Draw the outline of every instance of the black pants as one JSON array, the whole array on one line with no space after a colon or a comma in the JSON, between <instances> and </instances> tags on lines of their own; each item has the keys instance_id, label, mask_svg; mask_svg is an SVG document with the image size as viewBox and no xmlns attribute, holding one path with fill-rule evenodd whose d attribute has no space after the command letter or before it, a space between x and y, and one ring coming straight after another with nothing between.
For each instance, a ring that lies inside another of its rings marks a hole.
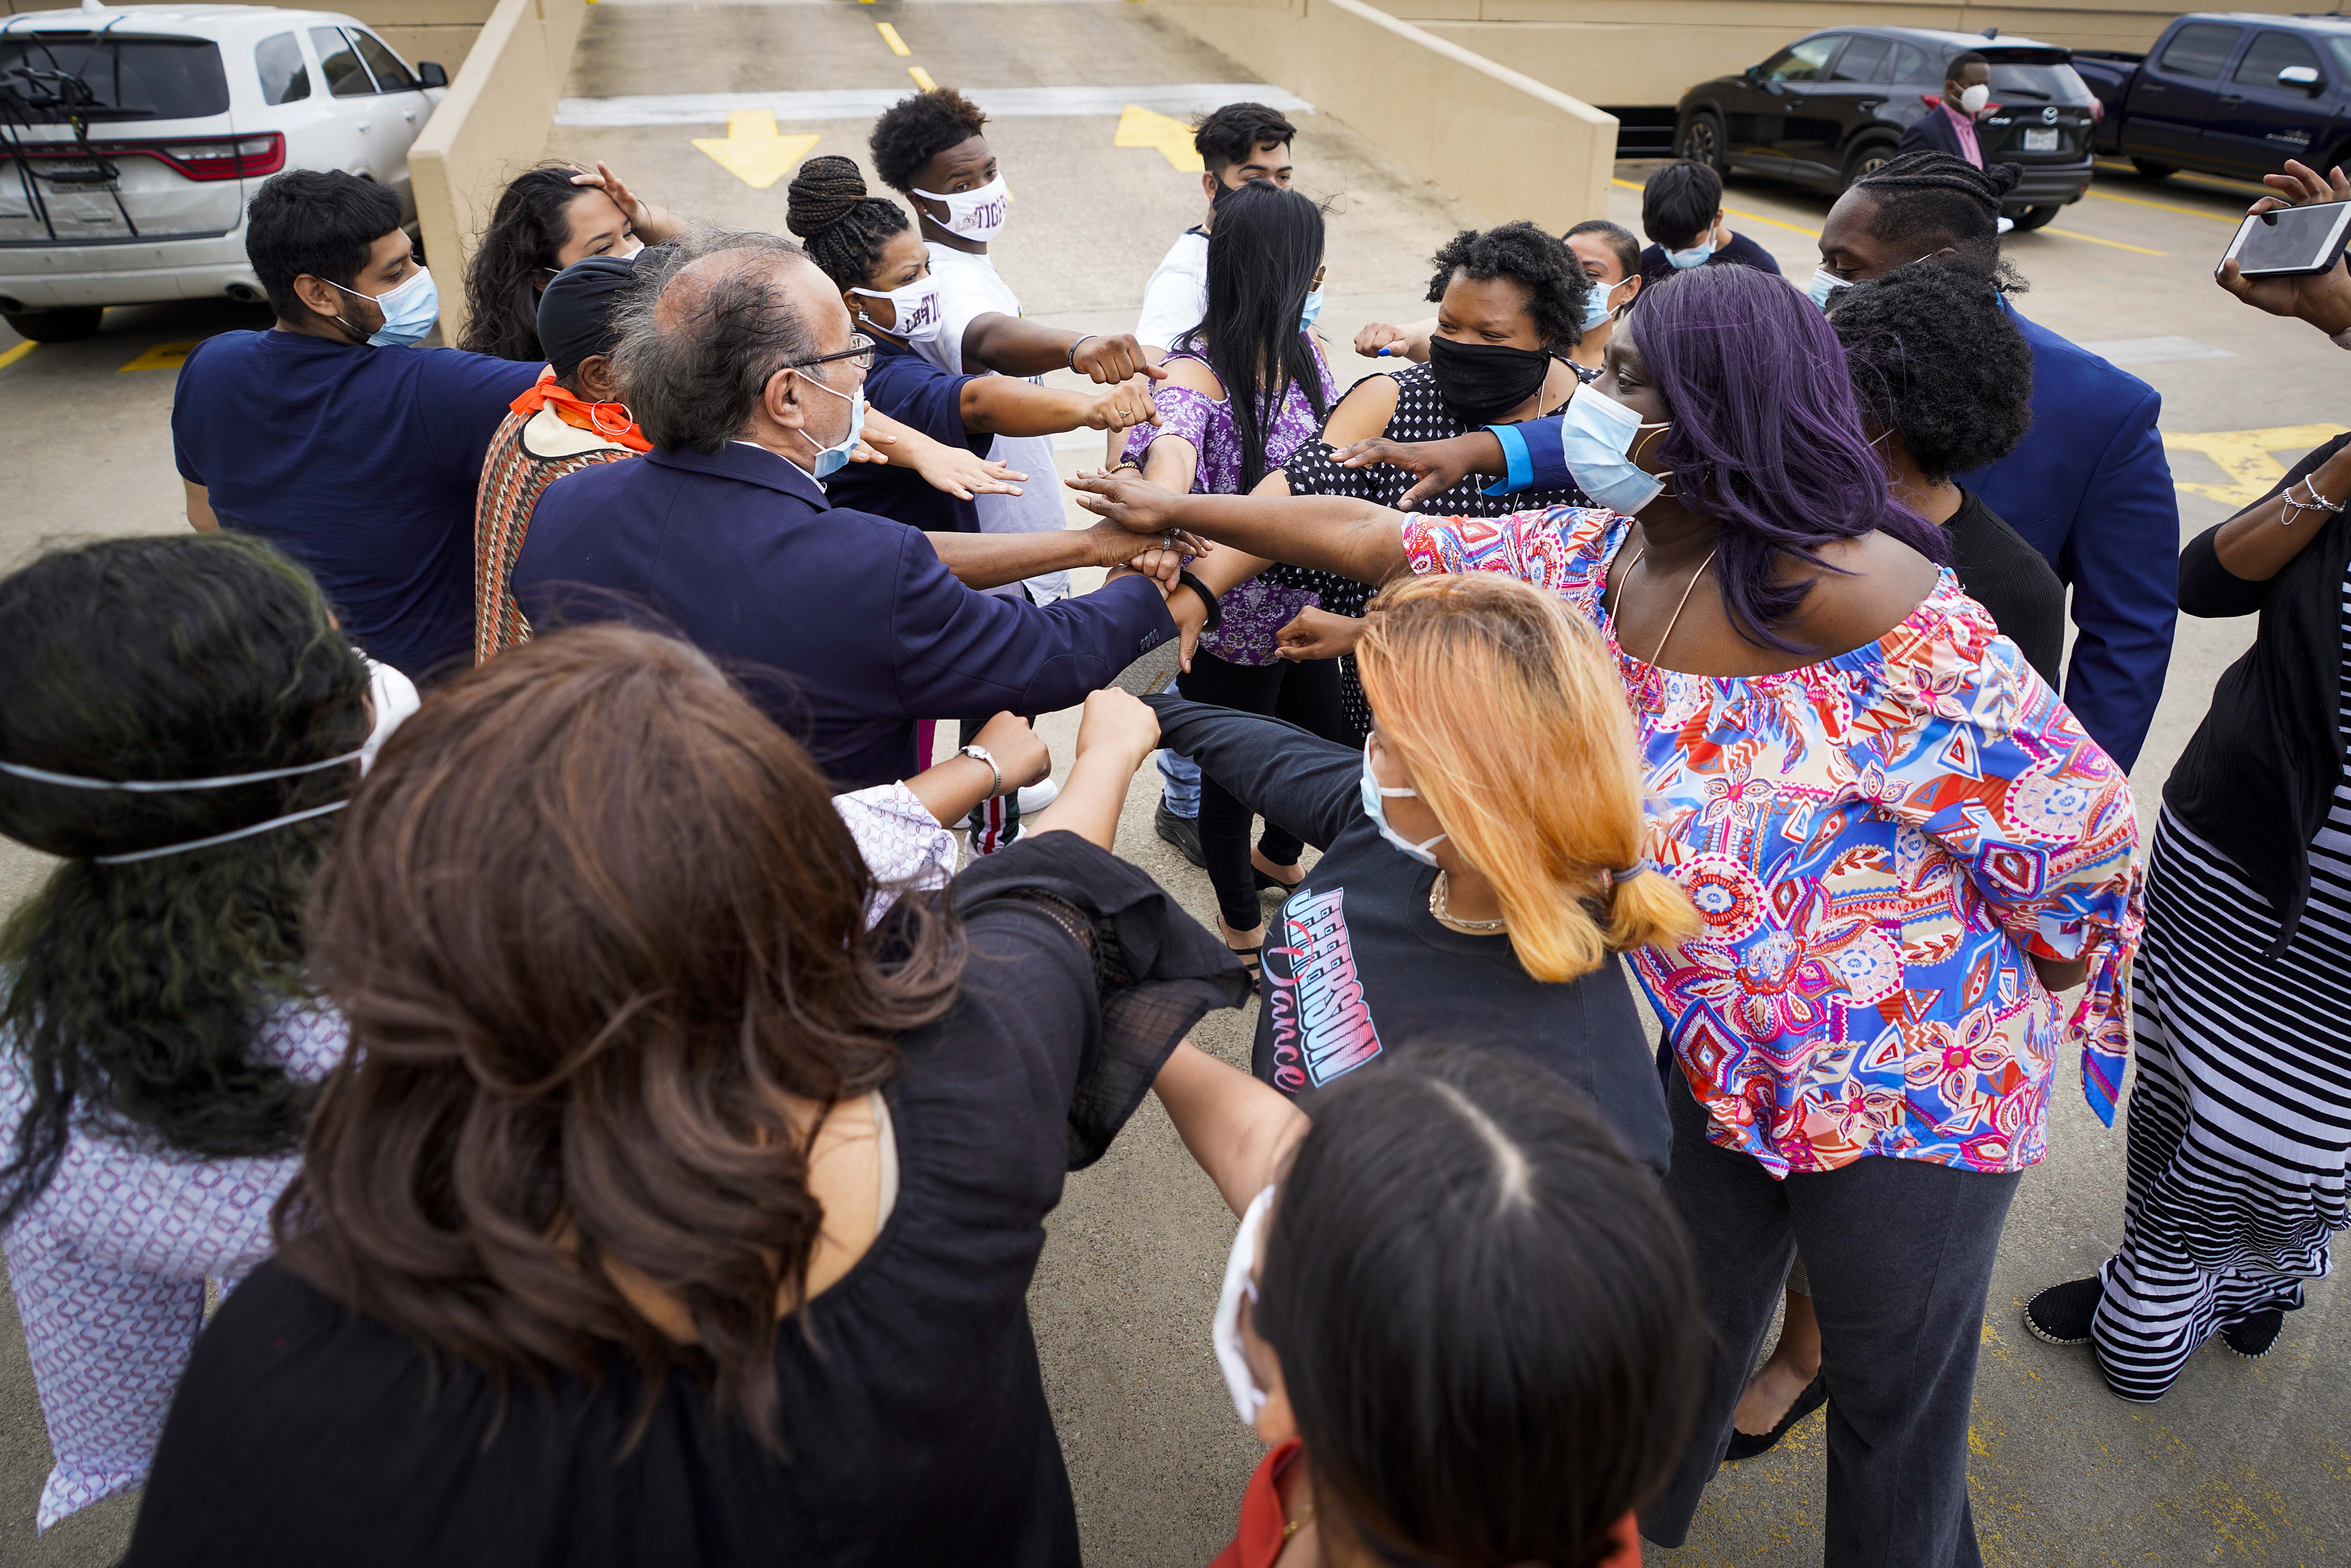
<instances>
[{"instance_id":1,"label":"black pants","mask_svg":"<svg viewBox=\"0 0 2351 1568\"><path fill-rule=\"evenodd\" d=\"M1715 1349L1692 1441L1667 1490L1643 1515L1643 1533L1661 1546L1678 1547L1730 1437L1732 1415L1758 1357L1792 1255L1799 1247L1810 1272L1829 1390L1824 1568L1977 1568L1980 1562L1967 1493L1970 1407L1985 1301L1997 1243L2021 1174L1991 1175L1911 1159L1868 1155L1834 1171L1772 1178L1751 1155L1716 1147L1705 1139L1705 1118L1677 1065L1667 1084L1676 1138L1666 1187L1691 1237Z\"/></svg>"},{"instance_id":2,"label":"black pants","mask_svg":"<svg viewBox=\"0 0 2351 1568\"><path fill-rule=\"evenodd\" d=\"M1280 717L1322 737L1352 746L1362 742L1346 716L1341 700L1338 664L1330 660L1252 666L1227 662L1199 651L1190 670L1178 676L1177 690L1186 699ZM1203 854L1225 924L1238 932L1257 928L1262 917L1249 859L1249 831L1254 812L1205 774L1197 824ZM1268 820L1259 844L1269 861L1280 866L1296 863L1303 847L1301 840Z\"/></svg>"}]
</instances>

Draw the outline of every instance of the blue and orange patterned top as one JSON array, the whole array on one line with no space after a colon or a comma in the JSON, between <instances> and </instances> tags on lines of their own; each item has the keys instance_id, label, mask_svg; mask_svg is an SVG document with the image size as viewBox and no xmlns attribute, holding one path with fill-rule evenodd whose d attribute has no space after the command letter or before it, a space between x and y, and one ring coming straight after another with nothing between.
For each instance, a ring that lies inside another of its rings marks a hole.
<instances>
[{"instance_id":1,"label":"blue and orange patterned top","mask_svg":"<svg viewBox=\"0 0 2351 1568\"><path fill-rule=\"evenodd\" d=\"M1835 1169L1868 1154L2011 1173L2043 1156L2050 1082L2060 1047L2079 1045L2089 1103L2110 1125L2129 1043L2126 976L2142 924L2136 814L2127 780L1949 571L1903 622L1872 643L1787 673L1732 678L1655 670L1619 647L1602 601L1608 568L1633 520L1603 509L1557 508L1489 519L1406 517L1403 543L1416 572L1498 570L1556 592L1601 629L1630 689L1649 796L1649 852L1697 903L1707 928L1677 951L1647 948L1630 955L1720 1147L1746 1150L1776 1176ZM2034 956L2090 962L2086 989L2067 1018L2029 963Z\"/></svg>"}]
</instances>

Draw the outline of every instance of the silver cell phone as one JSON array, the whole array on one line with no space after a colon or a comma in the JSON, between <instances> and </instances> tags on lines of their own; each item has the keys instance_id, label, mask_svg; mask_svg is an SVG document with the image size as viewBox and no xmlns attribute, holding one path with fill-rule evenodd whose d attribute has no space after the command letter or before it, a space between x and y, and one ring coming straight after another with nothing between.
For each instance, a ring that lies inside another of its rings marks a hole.
<instances>
[{"instance_id":1,"label":"silver cell phone","mask_svg":"<svg viewBox=\"0 0 2351 1568\"><path fill-rule=\"evenodd\" d=\"M2221 259L2238 261L2242 276L2251 278L2316 275L2331 270L2351 235L2351 203L2341 202L2284 208L2246 216Z\"/></svg>"}]
</instances>

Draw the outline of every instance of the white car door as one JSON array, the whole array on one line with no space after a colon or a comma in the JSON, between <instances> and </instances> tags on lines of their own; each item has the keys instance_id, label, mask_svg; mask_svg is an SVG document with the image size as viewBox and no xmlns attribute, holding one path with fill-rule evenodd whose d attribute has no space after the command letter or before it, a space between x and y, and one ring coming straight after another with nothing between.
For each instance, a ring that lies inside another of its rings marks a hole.
<instances>
[{"instance_id":1,"label":"white car door","mask_svg":"<svg viewBox=\"0 0 2351 1568\"><path fill-rule=\"evenodd\" d=\"M368 70L376 87L373 100L369 105L361 131L370 168L376 180L395 189L401 195L404 215L414 214L406 153L433 107L415 75L395 52L363 26L347 26L341 29Z\"/></svg>"},{"instance_id":2,"label":"white car door","mask_svg":"<svg viewBox=\"0 0 2351 1568\"><path fill-rule=\"evenodd\" d=\"M402 121L395 100L380 94L371 74L344 28L315 25L308 29L312 46L319 60L325 85L339 117L350 129L352 152L341 168L386 184L397 183L406 211L405 132L411 129Z\"/></svg>"}]
</instances>

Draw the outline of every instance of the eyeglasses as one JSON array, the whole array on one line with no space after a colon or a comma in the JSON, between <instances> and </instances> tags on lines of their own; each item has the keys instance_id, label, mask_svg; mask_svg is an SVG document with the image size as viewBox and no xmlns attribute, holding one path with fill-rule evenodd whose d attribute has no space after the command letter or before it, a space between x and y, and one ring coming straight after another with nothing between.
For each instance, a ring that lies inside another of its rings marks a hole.
<instances>
[{"instance_id":1,"label":"eyeglasses","mask_svg":"<svg viewBox=\"0 0 2351 1568\"><path fill-rule=\"evenodd\" d=\"M870 371L873 362L874 340L862 333L852 333L850 340L852 347L840 351L787 364L784 369L801 369L840 361L849 361L860 371Z\"/></svg>"}]
</instances>

